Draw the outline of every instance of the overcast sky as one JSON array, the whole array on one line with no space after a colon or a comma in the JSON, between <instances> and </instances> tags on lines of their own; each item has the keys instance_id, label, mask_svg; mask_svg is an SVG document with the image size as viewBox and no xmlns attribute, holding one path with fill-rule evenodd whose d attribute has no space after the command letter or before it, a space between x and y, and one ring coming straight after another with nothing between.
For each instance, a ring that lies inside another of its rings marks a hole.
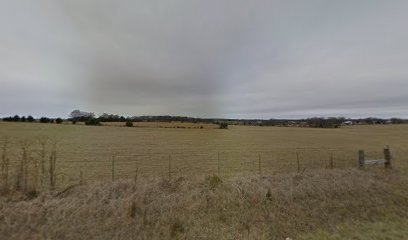
<instances>
[{"instance_id":1,"label":"overcast sky","mask_svg":"<svg viewBox=\"0 0 408 240\"><path fill-rule=\"evenodd\" d=\"M0 116L19 114L39 116L67 116L75 108L100 114L104 112L128 115L185 115L197 117L262 118L291 118L317 116L335 116L358 117L372 116L387 117L408 117L408 1L342 0L275 1L271 0L121 0L0 0Z\"/></svg>"}]
</instances>

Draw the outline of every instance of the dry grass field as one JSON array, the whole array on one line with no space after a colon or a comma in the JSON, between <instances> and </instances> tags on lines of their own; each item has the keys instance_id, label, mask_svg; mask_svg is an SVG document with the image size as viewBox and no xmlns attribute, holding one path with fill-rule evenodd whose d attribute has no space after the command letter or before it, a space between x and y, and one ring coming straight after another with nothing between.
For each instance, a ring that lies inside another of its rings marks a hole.
<instances>
[{"instance_id":1,"label":"dry grass field","mask_svg":"<svg viewBox=\"0 0 408 240\"><path fill-rule=\"evenodd\" d=\"M94 127L81 125L25 123L0 123L0 149L2 168L2 189L0 193L0 239L287 239L408 239L408 193L407 188L408 125L355 126L338 129L325 129L231 126L229 130L192 128L120 127L104 126ZM357 151L364 148L368 158L382 158L382 150L386 145L390 146L393 158L393 171L380 166L357 169ZM9 163L6 176L4 163ZM3 187L7 178L8 189ZM50 189L51 180L56 185Z\"/></svg>"},{"instance_id":2,"label":"dry grass field","mask_svg":"<svg viewBox=\"0 0 408 240\"><path fill-rule=\"evenodd\" d=\"M260 178L255 176L225 178L211 177L178 178L170 181L158 178L141 179L136 183L132 180L121 180L113 183L101 182L81 185L64 192L46 191L36 195L11 194L0 197L0 239L88 239L264 239L357 239L366 240L381 239L404 240L408 235L408 202L407 177L392 171L376 170L365 171L349 169L347 170L316 170L303 173L285 174Z\"/></svg>"},{"instance_id":3,"label":"dry grass field","mask_svg":"<svg viewBox=\"0 0 408 240\"><path fill-rule=\"evenodd\" d=\"M79 181L82 177L83 181L111 179L113 170L115 179L141 177L169 177L169 162L170 164L170 178L180 176L217 174L223 177L253 174L266 175L310 170L318 168L330 168L332 163L334 168L353 168L357 166L357 150L365 149L368 158L382 158L382 149L389 144L393 157L393 164L396 169L406 169L408 158L408 125L351 126L338 129L327 129L231 126L227 131L219 129L141 128L71 125L42 124L36 123L8 123L0 122L0 150L10 162L9 171L10 182L14 181L13 176L18 170L24 157L24 150L29 173L35 172L41 174L41 161L45 161L46 169L55 142L56 144L56 177L57 185L64 185ZM34 174L28 174L31 179L30 183L38 187L39 177ZM4 144L7 137L7 145Z\"/></svg>"}]
</instances>

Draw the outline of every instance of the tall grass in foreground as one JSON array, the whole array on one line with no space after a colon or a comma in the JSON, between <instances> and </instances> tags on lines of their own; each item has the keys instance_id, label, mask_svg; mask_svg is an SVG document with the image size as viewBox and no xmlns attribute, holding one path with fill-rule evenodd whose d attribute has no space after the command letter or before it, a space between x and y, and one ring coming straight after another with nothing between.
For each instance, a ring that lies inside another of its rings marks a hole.
<instances>
[{"instance_id":1,"label":"tall grass in foreground","mask_svg":"<svg viewBox=\"0 0 408 240\"><path fill-rule=\"evenodd\" d=\"M45 138L38 138L38 146L35 141L23 140L14 144L14 146L18 148L19 153L12 158L9 155L10 141L8 137L5 137L1 145L1 161L0 190L5 191L13 190L25 192L29 192L43 190L49 187L53 190L56 186L57 178L57 141L55 140L51 141ZM45 161L49 156L49 162ZM46 180L47 176L49 181Z\"/></svg>"},{"instance_id":2,"label":"tall grass in foreground","mask_svg":"<svg viewBox=\"0 0 408 240\"><path fill-rule=\"evenodd\" d=\"M17 190L22 190L27 191L28 189L28 167L30 158L29 154L29 150L30 144L29 142L25 140L20 143L21 147L21 157L19 165L19 170L18 168L17 174L15 188Z\"/></svg>"},{"instance_id":3,"label":"tall grass in foreground","mask_svg":"<svg viewBox=\"0 0 408 240\"><path fill-rule=\"evenodd\" d=\"M4 142L2 146L1 165L1 179L3 183L3 186L1 186L5 189L8 189L9 185L8 186L9 168L9 159L7 155L8 142L8 138L7 135L4 139Z\"/></svg>"},{"instance_id":4,"label":"tall grass in foreground","mask_svg":"<svg viewBox=\"0 0 408 240\"><path fill-rule=\"evenodd\" d=\"M372 169L368 170L346 169L308 171L283 175L222 178L215 175L210 177L178 178L139 178L136 183L132 180L123 180L100 182L73 187L63 192L47 191L34 198L29 198L19 192L0 197L0 217L4 224L0 224L0 235L5 239L203 239L285 239L289 237L293 239L385 239L387 238L376 238L374 226L382 225L380 236L392 236L387 239L405 239L408 227L408 180L406 176L394 170Z\"/></svg>"}]
</instances>

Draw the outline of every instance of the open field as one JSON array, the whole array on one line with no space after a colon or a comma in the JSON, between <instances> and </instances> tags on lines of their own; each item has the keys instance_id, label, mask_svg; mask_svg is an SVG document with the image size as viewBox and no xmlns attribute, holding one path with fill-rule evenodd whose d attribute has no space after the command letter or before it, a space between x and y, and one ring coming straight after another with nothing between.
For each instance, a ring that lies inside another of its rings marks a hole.
<instances>
[{"instance_id":1,"label":"open field","mask_svg":"<svg viewBox=\"0 0 408 240\"><path fill-rule=\"evenodd\" d=\"M408 195L407 188L408 150L408 125L357 126L334 129L288 128L270 127L245 127L231 126L229 130L190 128L133 128L105 126L96 127L79 125L0 122L0 150L2 163L7 159L9 163L9 170L6 178L9 188L0 191L0 239L285 239L289 237L293 239L408 239ZM382 150L386 145L390 146L393 158L393 170L386 169L382 166L370 167L364 170L357 169L357 151L364 148L368 158L382 158ZM2 165L2 183L4 185L4 169ZM55 160L55 171L49 170ZM55 188L50 187L53 175Z\"/></svg>"},{"instance_id":2,"label":"open field","mask_svg":"<svg viewBox=\"0 0 408 240\"><path fill-rule=\"evenodd\" d=\"M47 169L48 159L52 149L52 143L56 140L56 169L57 185L64 185L73 182L103 179L113 179L153 176L172 178L199 174L203 175L216 174L222 176L232 176L254 174L266 175L291 172L306 171L317 168L330 168L332 163L334 168L353 168L357 166L357 152L360 148L365 150L369 158L382 158L382 148L389 144L393 157L393 164L396 169L406 169L408 160L408 125L386 125L345 127L340 129L327 129L231 126L229 130L211 129L198 129L99 127L76 125L65 125L29 123L8 123L0 122L0 146L4 147L5 138L7 135L6 157L9 161L9 180L11 184L15 181L14 176L19 168L23 157L23 149L25 149L30 182L38 187L39 177L30 173L39 171L40 161L44 160ZM44 176L47 180L50 176ZM43 148L41 142L45 143Z\"/></svg>"}]
</instances>

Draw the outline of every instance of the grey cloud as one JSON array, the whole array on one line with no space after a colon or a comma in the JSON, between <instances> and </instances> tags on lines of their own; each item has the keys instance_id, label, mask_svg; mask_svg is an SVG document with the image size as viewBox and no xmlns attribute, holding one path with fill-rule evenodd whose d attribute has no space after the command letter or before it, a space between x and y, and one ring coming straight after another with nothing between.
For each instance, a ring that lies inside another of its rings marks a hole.
<instances>
[{"instance_id":1,"label":"grey cloud","mask_svg":"<svg viewBox=\"0 0 408 240\"><path fill-rule=\"evenodd\" d=\"M37 0L17 2L0 2L0 43L1 115L26 112L53 115L65 115L75 108L132 115L153 114L166 114L208 117L236 117L251 118L296 117L321 115L364 116L393 116L408 117L408 86L406 64L408 60L408 33L405 28L407 6L407 1L261 1L228 0L216 1L149 1L145 0L129 1L99 1Z\"/></svg>"}]
</instances>

